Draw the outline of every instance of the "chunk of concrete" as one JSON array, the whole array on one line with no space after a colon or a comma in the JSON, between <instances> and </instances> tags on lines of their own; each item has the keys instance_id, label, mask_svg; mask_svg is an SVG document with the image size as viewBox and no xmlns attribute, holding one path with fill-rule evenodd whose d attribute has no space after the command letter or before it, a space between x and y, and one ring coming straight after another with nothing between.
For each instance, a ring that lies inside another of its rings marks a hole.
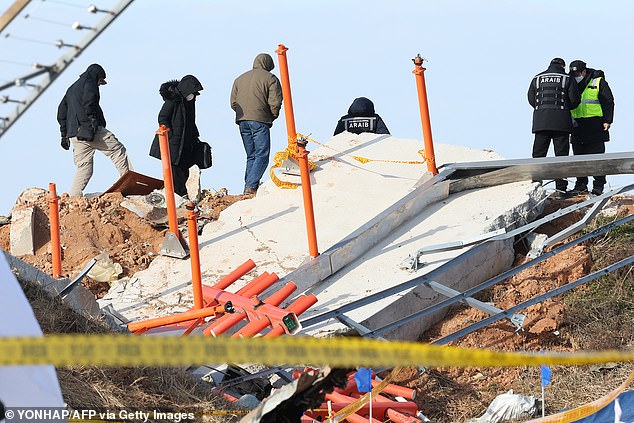
<instances>
[{"instance_id":1,"label":"chunk of concrete","mask_svg":"<svg viewBox=\"0 0 634 423\"><path fill-rule=\"evenodd\" d=\"M201 171L196 164L189 169L189 177L186 183L186 187L188 196L190 200L194 201L198 201L201 196L201 188L200 183Z\"/></svg>"},{"instance_id":2,"label":"chunk of concrete","mask_svg":"<svg viewBox=\"0 0 634 423\"><path fill-rule=\"evenodd\" d=\"M34 230L35 214L34 207L15 207L12 212L10 234L10 249L12 254L18 257L34 253L35 248L34 235Z\"/></svg>"}]
</instances>

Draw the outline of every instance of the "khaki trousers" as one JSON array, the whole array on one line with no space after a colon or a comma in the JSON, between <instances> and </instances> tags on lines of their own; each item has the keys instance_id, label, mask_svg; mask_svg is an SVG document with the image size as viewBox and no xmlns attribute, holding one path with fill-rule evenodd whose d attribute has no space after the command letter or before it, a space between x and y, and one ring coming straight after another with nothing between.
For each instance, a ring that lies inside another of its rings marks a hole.
<instances>
[{"instance_id":1,"label":"khaki trousers","mask_svg":"<svg viewBox=\"0 0 634 423\"><path fill-rule=\"evenodd\" d=\"M73 158L76 168L76 170L70 191L70 196L81 196L93 173L94 151L100 151L110 158L121 176L131 169L131 167L124 145L118 141L114 134L103 127L99 127L96 132L93 141L88 141L78 140L76 137L70 138L73 146Z\"/></svg>"}]
</instances>

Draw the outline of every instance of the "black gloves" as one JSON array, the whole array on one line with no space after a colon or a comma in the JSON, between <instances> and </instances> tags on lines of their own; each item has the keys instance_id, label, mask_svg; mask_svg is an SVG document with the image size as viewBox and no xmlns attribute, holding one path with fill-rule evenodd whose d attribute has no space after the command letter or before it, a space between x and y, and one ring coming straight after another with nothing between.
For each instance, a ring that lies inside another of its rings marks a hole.
<instances>
[{"instance_id":1,"label":"black gloves","mask_svg":"<svg viewBox=\"0 0 634 423\"><path fill-rule=\"evenodd\" d=\"M61 139L61 147L65 150L69 150L70 146L70 141L68 137L62 136Z\"/></svg>"}]
</instances>

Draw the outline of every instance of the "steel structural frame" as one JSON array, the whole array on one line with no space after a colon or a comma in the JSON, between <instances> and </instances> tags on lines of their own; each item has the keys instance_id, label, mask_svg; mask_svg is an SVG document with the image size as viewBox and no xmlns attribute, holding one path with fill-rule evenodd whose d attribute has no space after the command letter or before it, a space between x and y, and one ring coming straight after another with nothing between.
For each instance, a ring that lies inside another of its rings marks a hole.
<instances>
[{"instance_id":1,"label":"steel structural frame","mask_svg":"<svg viewBox=\"0 0 634 423\"><path fill-rule=\"evenodd\" d=\"M93 27L89 29L90 33L83 38L77 45L71 48L69 52L62 56L52 65L43 67L35 71L17 78L11 83L0 86L0 91L16 85L15 81L27 80L41 75L45 75L40 84L32 89L30 93L20 102L9 116L0 118L0 138L13 125L44 92L67 67L112 23L134 0L121 0Z\"/></svg>"}]
</instances>

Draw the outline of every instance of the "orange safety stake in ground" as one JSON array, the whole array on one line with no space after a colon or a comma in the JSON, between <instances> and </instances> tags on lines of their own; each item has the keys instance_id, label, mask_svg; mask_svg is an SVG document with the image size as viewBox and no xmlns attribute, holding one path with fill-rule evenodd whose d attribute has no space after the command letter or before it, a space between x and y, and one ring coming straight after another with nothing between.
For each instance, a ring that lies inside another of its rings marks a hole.
<instances>
[{"instance_id":1,"label":"orange safety stake in ground","mask_svg":"<svg viewBox=\"0 0 634 423\"><path fill-rule=\"evenodd\" d=\"M188 254L186 247L183 243L181 235L178 229L178 224L174 194L173 180L171 166L168 137L169 128L161 124L159 128L156 132L159 142L164 182L164 192L168 215L169 232L166 234L166 238L161 247L158 254L178 258L185 258Z\"/></svg>"},{"instance_id":2,"label":"orange safety stake in ground","mask_svg":"<svg viewBox=\"0 0 634 423\"><path fill-rule=\"evenodd\" d=\"M428 171L435 175L438 173L436 166L430 119L427 95L424 74L426 68L422 67L423 61L424 59L418 54L412 61L415 63L415 68L412 72L416 77L416 81L423 134L425 150L425 158L427 162Z\"/></svg>"},{"instance_id":3,"label":"orange safety stake in ground","mask_svg":"<svg viewBox=\"0 0 634 423\"><path fill-rule=\"evenodd\" d=\"M192 283L195 309L201 309L204 305L203 301L202 286L200 262L198 240L197 215L193 202L189 202L186 206L188 213L188 233L190 245L190 259L192 274Z\"/></svg>"},{"instance_id":4,"label":"orange safety stake in ground","mask_svg":"<svg viewBox=\"0 0 634 423\"><path fill-rule=\"evenodd\" d=\"M278 55L279 66L280 70L280 76L282 88L284 109L286 122L288 141L288 145L289 151L295 151L296 149L295 143L297 131L296 132L293 107L287 58L286 51L289 49L280 43L275 51Z\"/></svg>"},{"instance_id":5,"label":"orange safety stake in ground","mask_svg":"<svg viewBox=\"0 0 634 423\"><path fill-rule=\"evenodd\" d=\"M308 157L309 151L306 150L307 140L305 137L298 137L296 141L299 151L298 156L300 167L304 205L305 216L310 257L315 258L319 255L316 232L311 185L308 161Z\"/></svg>"},{"instance_id":6,"label":"orange safety stake in ground","mask_svg":"<svg viewBox=\"0 0 634 423\"><path fill-rule=\"evenodd\" d=\"M53 278L58 279L62 278L61 255L60 228L59 219L59 211L58 202L59 198L56 193L56 183L49 183L49 218L51 243L52 265L52 274Z\"/></svg>"}]
</instances>

